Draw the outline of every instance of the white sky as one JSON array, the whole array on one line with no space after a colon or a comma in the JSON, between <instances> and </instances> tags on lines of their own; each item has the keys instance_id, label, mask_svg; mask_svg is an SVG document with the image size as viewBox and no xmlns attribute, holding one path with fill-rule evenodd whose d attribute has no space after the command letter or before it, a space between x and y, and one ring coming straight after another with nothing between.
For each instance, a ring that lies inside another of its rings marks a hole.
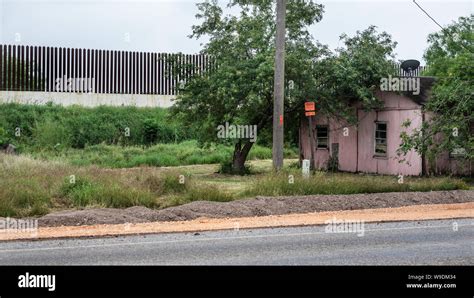
<instances>
[{"instance_id":1,"label":"white sky","mask_svg":"<svg viewBox=\"0 0 474 298\"><path fill-rule=\"evenodd\" d=\"M187 37L191 32L191 26L198 23L194 17L197 11L194 0L180 0L176 1L152 0L119 1L107 0L91 1L87 0L0 0L0 44L15 44L125 50L196 53L201 49L200 42ZM427 35L440 29L410 0L386 1L336 1L324 0L316 2L325 5L325 12L321 22L311 27L311 32L316 39L334 49L339 46L339 37L342 32L352 36L357 30L362 30L373 24L379 27L379 31L387 31L398 44L396 51L398 59L421 59L426 46ZM474 2L469 0L459 1L437 1L417 0L419 4L443 26L448 25L461 16L466 16L473 12ZM130 37L130 42L126 42L125 37L127 33ZM20 37L20 41L15 40L15 36Z\"/></svg>"}]
</instances>

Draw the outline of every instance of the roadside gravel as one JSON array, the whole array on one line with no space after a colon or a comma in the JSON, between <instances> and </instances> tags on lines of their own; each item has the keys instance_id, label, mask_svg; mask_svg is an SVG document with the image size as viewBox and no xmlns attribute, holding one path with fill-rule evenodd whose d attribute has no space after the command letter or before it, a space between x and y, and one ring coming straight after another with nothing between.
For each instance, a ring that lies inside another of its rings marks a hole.
<instances>
[{"instance_id":1,"label":"roadside gravel","mask_svg":"<svg viewBox=\"0 0 474 298\"><path fill-rule=\"evenodd\" d=\"M198 201L183 205L160 210L155 210L138 206L124 209L102 208L62 211L49 214L39 218L38 222L41 227L93 225L102 224L115 224L172 221L187 221L202 218L227 218L254 217L274 215L295 214L332 211L389 208L427 204L450 204L474 202L474 190L457 190L453 191L413 192L342 195L323 195L280 197L259 197L228 202L220 202Z\"/></svg>"}]
</instances>

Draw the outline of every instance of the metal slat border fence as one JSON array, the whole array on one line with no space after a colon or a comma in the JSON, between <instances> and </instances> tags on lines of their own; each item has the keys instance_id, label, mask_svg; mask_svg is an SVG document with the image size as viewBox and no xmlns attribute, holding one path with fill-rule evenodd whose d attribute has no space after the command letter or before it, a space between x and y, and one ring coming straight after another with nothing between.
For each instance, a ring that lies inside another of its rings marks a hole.
<instances>
[{"instance_id":1,"label":"metal slat border fence","mask_svg":"<svg viewBox=\"0 0 474 298\"><path fill-rule=\"evenodd\" d=\"M86 49L15 45L0 45L0 90L13 91L79 92L89 92L109 94L139 94L176 95L181 84L187 82L193 75L200 75L215 68L217 64L214 58L203 54L179 54L142 52ZM428 68L421 66L409 74L402 70L399 63L392 63L397 76L421 76Z\"/></svg>"},{"instance_id":2,"label":"metal slat border fence","mask_svg":"<svg viewBox=\"0 0 474 298\"><path fill-rule=\"evenodd\" d=\"M0 45L0 90L7 91L34 91L57 92L87 92L117 94L143 94L176 95L182 82L187 82L191 77L213 69L215 65L214 59L203 54L178 54L107 50L17 45Z\"/></svg>"}]
</instances>

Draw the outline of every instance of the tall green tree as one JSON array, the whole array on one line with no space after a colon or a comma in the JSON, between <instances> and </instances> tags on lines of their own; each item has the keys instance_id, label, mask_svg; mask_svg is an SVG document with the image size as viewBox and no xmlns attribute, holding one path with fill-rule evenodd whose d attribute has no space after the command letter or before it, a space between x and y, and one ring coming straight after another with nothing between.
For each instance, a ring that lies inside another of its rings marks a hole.
<instances>
[{"instance_id":1,"label":"tall green tree","mask_svg":"<svg viewBox=\"0 0 474 298\"><path fill-rule=\"evenodd\" d=\"M275 6L273 0L233 0L226 6L237 14L225 14L224 9L213 0L198 4L199 12L196 17L203 22L198 25L194 25L191 37L198 38L205 36L209 38L202 52L215 58L217 65L213 70L192 78L182 89L172 110L174 116L181 118L188 127L198 127L198 137L201 142L218 142L216 128L224 123L257 125L259 135L270 135L272 121L275 42ZM377 34L375 27L371 27L351 38L343 36L344 47L333 53L327 47L315 41L308 31L308 27L320 21L323 13L323 6L312 1L289 0L287 6L287 31L285 77L286 81L285 114L285 128L287 137L296 140L304 101L317 100L320 107L326 111L347 118L350 114L348 106L349 101L359 100L369 107L377 103L373 93L381 78L386 76L390 65L388 61L395 45L387 33ZM234 142L234 152L232 162L232 167L235 173L244 173L244 163L253 144L249 139L242 138L229 141Z\"/></svg>"},{"instance_id":2,"label":"tall green tree","mask_svg":"<svg viewBox=\"0 0 474 298\"><path fill-rule=\"evenodd\" d=\"M461 157L467 160L472 160L474 156L474 21L474 14L467 17L460 17L457 21L438 32L430 34L428 38L429 46L424 55L428 68L428 75L434 76L436 81L430 98L423 110L433 115L433 119L425 124L419 129L410 134L402 134L403 142L400 149L404 154L412 149L426 155L431 163L440 154L448 152L456 152L461 153Z\"/></svg>"},{"instance_id":3,"label":"tall green tree","mask_svg":"<svg viewBox=\"0 0 474 298\"><path fill-rule=\"evenodd\" d=\"M357 102L361 104L362 108L368 110L381 107L381 101L375 96L375 92L380 89L380 79L395 74L394 61L395 57L394 50L397 44L387 32L378 33L375 25L357 33L352 38L345 34L341 35L340 39L343 45L333 53L315 63L313 74L316 81L316 89L311 91L316 96L322 112L330 116L345 120L352 124L356 124L358 119L352 105Z\"/></svg>"}]
</instances>

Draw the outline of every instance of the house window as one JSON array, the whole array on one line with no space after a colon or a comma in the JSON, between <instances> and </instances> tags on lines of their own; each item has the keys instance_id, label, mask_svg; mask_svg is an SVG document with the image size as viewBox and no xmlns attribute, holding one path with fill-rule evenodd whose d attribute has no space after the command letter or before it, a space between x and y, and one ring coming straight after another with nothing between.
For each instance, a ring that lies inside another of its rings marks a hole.
<instances>
[{"instance_id":1,"label":"house window","mask_svg":"<svg viewBox=\"0 0 474 298\"><path fill-rule=\"evenodd\" d=\"M387 156L387 123L385 122L376 122L375 125L375 155L378 156Z\"/></svg>"},{"instance_id":2,"label":"house window","mask_svg":"<svg viewBox=\"0 0 474 298\"><path fill-rule=\"evenodd\" d=\"M329 142L328 141L328 126L316 126L317 134L317 148L323 148L327 149L328 147Z\"/></svg>"}]
</instances>

